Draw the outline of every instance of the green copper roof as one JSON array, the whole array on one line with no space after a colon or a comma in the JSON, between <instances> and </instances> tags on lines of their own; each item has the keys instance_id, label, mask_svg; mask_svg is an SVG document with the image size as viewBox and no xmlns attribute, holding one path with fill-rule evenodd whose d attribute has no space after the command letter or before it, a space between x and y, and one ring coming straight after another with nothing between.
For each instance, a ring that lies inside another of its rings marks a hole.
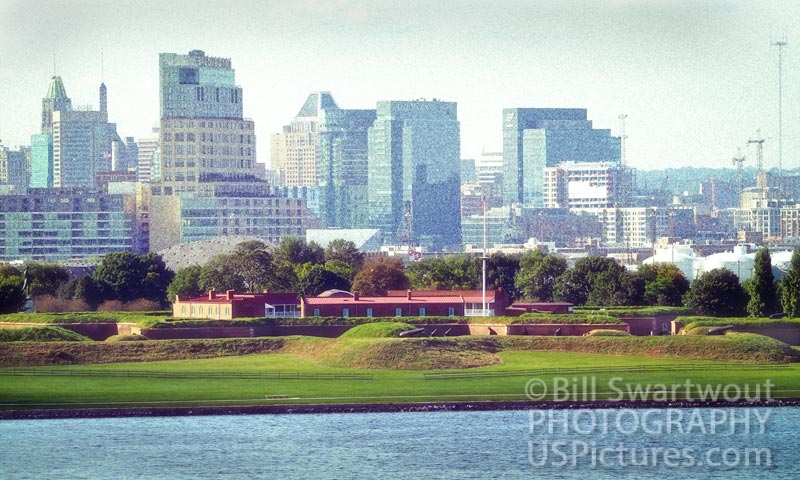
<instances>
[{"instance_id":1,"label":"green copper roof","mask_svg":"<svg viewBox=\"0 0 800 480\"><path fill-rule=\"evenodd\" d=\"M67 98L67 94L62 80L60 76L53 76L50 81L46 98Z\"/></svg>"}]
</instances>

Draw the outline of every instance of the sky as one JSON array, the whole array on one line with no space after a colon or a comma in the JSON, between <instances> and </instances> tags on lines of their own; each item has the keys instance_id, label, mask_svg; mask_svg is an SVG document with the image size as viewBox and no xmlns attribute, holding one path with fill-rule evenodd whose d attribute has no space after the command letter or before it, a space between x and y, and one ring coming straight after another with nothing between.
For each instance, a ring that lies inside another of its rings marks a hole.
<instances>
[{"instance_id":1,"label":"sky","mask_svg":"<svg viewBox=\"0 0 800 480\"><path fill-rule=\"evenodd\" d=\"M30 145L30 135L39 132L41 102L54 71L61 76L73 104L98 106L98 88L102 79L108 87L109 116L121 136L147 137L158 120L158 53L201 49L208 55L231 58L237 82L244 90L244 116L255 121L259 161L269 164L269 136L291 122L310 91L330 91L341 108L374 108L376 101L427 98L458 102L462 158L476 158L482 151L502 151L502 109L520 107L586 108L594 126L620 135L620 114L626 114L626 163L641 170L688 166L729 167L738 147L754 167L756 150L747 140L764 137L764 164L768 169L778 167L778 48L769 44L786 36L783 61L783 169L800 168L800 43L794 44L800 19L800 2L793 0L618 0L596 1L568 0L326 0L198 1L0 0L0 139L5 146Z\"/></svg>"}]
</instances>

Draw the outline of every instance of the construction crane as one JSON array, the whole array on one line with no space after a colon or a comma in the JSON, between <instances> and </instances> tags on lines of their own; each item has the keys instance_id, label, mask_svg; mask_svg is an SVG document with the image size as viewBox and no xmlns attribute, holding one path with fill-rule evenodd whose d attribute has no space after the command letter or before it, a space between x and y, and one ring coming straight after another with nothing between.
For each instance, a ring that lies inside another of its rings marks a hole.
<instances>
[{"instance_id":1,"label":"construction crane","mask_svg":"<svg viewBox=\"0 0 800 480\"><path fill-rule=\"evenodd\" d=\"M744 155L741 155L741 149L737 149L737 156L732 158L732 164L736 165L737 169L738 187L738 192L741 192L743 189L743 164L746 158Z\"/></svg>"},{"instance_id":2,"label":"construction crane","mask_svg":"<svg viewBox=\"0 0 800 480\"><path fill-rule=\"evenodd\" d=\"M765 140L762 138L752 139L748 140L747 144L756 144L756 151L757 173L759 174L763 172L763 144Z\"/></svg>"}]
</instances>

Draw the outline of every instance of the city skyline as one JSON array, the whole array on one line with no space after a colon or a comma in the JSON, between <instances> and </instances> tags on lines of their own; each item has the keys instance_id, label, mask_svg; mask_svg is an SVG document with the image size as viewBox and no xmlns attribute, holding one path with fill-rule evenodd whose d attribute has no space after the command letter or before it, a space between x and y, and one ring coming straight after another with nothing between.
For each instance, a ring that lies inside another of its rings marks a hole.
<instances>
[{"instance_id":1,"label":"city skyline","mask_svg":"<svg viewBox=\"0 0 800 480\"><path fill-rule=\"evenodd\" d=\"M147 137L158 120L158 53L201 49L213 56L231 58L238 84L246 91L244 116L255 120L260 163L269 164L269 138L296 115L298 107L311 91L329 90L343 109L373 109L378 101L435 98L458 103L462 158L476 158L481 152L502 150L502 109L507 108L586 108L595 128L608 129L619 136L619 114L627 114L625 156L632 167L647 169L681 166L731 167L731 158L740 146L753 167L755 154L746 142L762 131L766 168L777 167L778 95L778 51L769 41L783 36L784 27L800 20L800 5L788 1L622 2L410 2L398 7L388 2L267 2L262 4L202 2L198 8L182 2L118 2L113 9L100 8L101 1L37 2L36 15L30 15L30 4L15 0L0 1L0 107L0 138L6 146L29 145L31 135L39 132L39 108L54 70L61 76L76 107L95 99L101 81L108 85L109 113L122 136ZM783 60L783 168L800 168L800 67L790 30Z\"/></svg>"}]
</instances>

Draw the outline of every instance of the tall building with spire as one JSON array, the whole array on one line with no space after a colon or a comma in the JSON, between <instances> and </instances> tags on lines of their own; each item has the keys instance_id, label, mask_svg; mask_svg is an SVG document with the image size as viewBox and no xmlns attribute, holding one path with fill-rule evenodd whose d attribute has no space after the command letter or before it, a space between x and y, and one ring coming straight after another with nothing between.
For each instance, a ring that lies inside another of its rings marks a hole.
<instances>
[{"instance_id":1,"label":"tall building with spire","mask_svg":"<svg viewBox=\"0 0 800 480\"><path fill-rule=\"evenodd\" d=\"M455 102L417 100L411 101L378 101L376 119L368 134L368 202L371 228L380 228L386 241L423 245L430 249L461 248L460 199L460 125L457 119L457 107Z\"/></svg>"},{"instance_id":2,"label":"tall building with spire","mask_svg":"<svg viewBox=\"0 0 800 480\"><path fill-rule=\"evenodd\" d=\"M60 188L83 187L93 188L98 186L97 174L110 171L112 167L112 143L122 141L116 131L116 125L108 122L107 101L107 91L103 83L99 91L100 109L96 111L87 109L53 110L52 115L53 157L53 186ZM59 81L60 87L63 92L63 83Z\"/></svg>"},{"instance_id":3,"label":"tall building with spire","mask_svg":"<svg viewBox=\"0 0 800 480\"><path fill-rule=\"evenodd\" d=\"M50 81L46 95L42 101L41 126L41 133L52 135L53 119L53 112L58 111L68 111L72 110L71 100L67 95L63 81L60 76L53 76Z\"/></svg>"},{"instance_id":4,"label":"tall building with spire","mask_svg":"<svg viewBox=\"0 0 800 480\"><path fill-rule=\"evenodd\" d=\"M278 173L279 182L287 186L300 186L315 187L319 184L317 163L318 159L318 143L319 139L318 126L325 112L340 110L329 91L317 91L309 95L298 113L289 125L283 127L283 132L272 134L271 151L271 168Z\"/></svg>"}]
</instances>

